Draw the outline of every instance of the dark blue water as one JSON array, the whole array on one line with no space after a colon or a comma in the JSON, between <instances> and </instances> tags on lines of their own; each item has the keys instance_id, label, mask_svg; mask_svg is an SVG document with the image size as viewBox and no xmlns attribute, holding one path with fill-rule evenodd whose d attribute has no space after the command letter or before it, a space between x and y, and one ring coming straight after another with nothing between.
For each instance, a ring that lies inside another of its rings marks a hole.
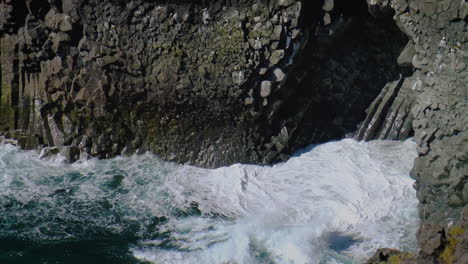
<instances>
[{"instance_id":1,"label":"dark blue water","mask_svg":"<svg viewBox=\"0 0 468 264\"><path fill-rule=\"evenodd\" d=\"M289 162L271 167L240 165L211 170L167 163L150 154L107 160L90 160L67 165L58 160L40 160L38 153L22 151L12 146L0 145L0 264L131 264L135 263L182 264L352 264L364 261L376 248L386 246L408 250L415 247L414 233L418 225L415 193L412 187L413 181L408 175L415 153L412 141L359 143L349 139L316 146L297 154Z\"/></svg>"}]
</instances>

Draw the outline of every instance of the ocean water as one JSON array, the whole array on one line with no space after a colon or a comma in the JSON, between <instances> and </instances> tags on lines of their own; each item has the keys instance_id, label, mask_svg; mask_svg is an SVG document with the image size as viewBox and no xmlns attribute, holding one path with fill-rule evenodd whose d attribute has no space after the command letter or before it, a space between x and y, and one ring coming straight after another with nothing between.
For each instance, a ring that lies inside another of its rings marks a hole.
<instances>
[{"instance_id":1,"label":"ocean water","mask_svg":"<svg viewBox=\"0 0 468 264\"><path fill-rule=\"evenodd\" d=\"M418 225L417 200L409 173L416 154L416 144L410 140L402 142L390 141L357 142L349 139L312 146L297 153L288 162L272 166L236 165L215 169L205 169L165 162L150 153L106 160L85 160L72 164L64 164L60 157L42 161L37 152L22 151L12 145L0 145L0 263L10 264L23 263L147 263L170 264L342 264L361 263L380 247L389 247L412 251L416 249L415 233Z\"/></svg>"}]
</instances>

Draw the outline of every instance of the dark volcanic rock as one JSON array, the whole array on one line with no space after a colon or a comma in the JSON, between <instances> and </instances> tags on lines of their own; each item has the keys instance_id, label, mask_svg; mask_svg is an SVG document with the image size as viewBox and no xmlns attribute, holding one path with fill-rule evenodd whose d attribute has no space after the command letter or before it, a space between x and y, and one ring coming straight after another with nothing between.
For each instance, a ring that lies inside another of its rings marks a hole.
<instances>
[{"instance_id":1,"label":"dark volcanic rock","mask_svg":"<svg viewBox=\"0 0 468 264\"><path fill-rule=\"evenodd\" d=\"M404 82L389 85L369 108L369 115L364 126L370 126L370 130L366 128L360 130L358 136L365 139L377 138L385 129L379 131L371 122L380 123L379 127L391 127L391 122L395 122L391 115L398 116L402 106L394 106L399 97L406 101L410 100L406 108L411 110L408 114L412 122L419 153L412 174L417 180L416 186L421 204L421 220L447 225L460 220L462 209L467 202L465 194L468 172L468 106L468 73L466 69L467 55L465 50L467 39L466 35L467 23L466 11L468 4L464 1L395 1L391 6L396 10L395 19L400 27L410 39L414 50L412 65L415 70L411 77L407 77ZM388 1L381 1L377 5L386 5ZM405 122L398 121L400 125Z\"/></svg>"},{"instance_id":2,"label":"dark volcanic rock","mask_svg":"<svg viewBox=\"0 0 468 264\"><path fill-rule=\"evenodd\" d=\"M396 17L399 25L412 40L415 44L416 53L413 58L413 65L416 70L413 75L414 79L412 89L418 92L416 103L411 110L419 156L416 160L412 175L416 180L416 187L420 201L420 215L423 222L437 223L444 226L460 223L464 206L468 203L468 197L463 194L468 187L468 89L467 52L463 49L468 41L466 33L467 25L466 10L468 3L464 1L398 1L393 5L397 12Z\"/></svg>"},{"instance_id":3,"label":"dark volcanic rock","mask_svg":"<svg viewBox=\"0 0 468 264\"><path fill-rule=\"evenodd\" d=\"M70 0L64 1L22 0L0 2L1 60L0 131L27 131L41 145L52 147L77 146L81 151L103 159L121 154L140 153L149 150L168 160L208 167L222 166L238 162L267 164L285 160L297 149L311 144L339 138L352 131L365 116L364 111L386 83L398 79L401 70L396 61L407 40L394 24L373 18L364 3L352 5L345 1L334 3L329 1L323 6L321 2L273 0L265 1L126 1Z\"/></svg>"},{"instance_id":4,"label":"dark volcanic rock","mask_svg":"<svg viewBox=\"0 0 468 264\"><path fill-rule=\"evenodd\" d=\"M354 138L365 140L380 139L402 139L415 135L419 154L411 174L415 178L422 224L418 236L421 249L418 263L466 263L466 233L452 232L457 227L466 229L468 202L468 117L467 25L468 3L463 0L338 0L315 1L271 0L128 1L115 0L2 0L0 6L0 129L5 140L29 149L48 147L55 152L60 151L71 161L88 154L100 158L151 151L168 160L208 167L215 167L239 162L265 164L286 160L295 150L310 144L341 138L358 128ZM395 252L380 251L374 261L389 261Z\"/></svg>"},{"instance_id":5,"label":"dark volcanic rock","mask_svg":"<svg viewBox=\"0 0 468 264\"><path fill-rule=\"evenodd\" d=\"M410 43L399 57L399 64L408 65L410 58L414 73L402 83L388 85L370 107L366 120L356 136L361 139L381 138L382 133L387 133L387 128L398 126L407 127L401 124L412 121L419 156L416 160L411 174L416 180L417 195L420 202L419 207L422 224L417 235L421 251L417 263L467 263L466 235L458 237L449 233L461 226L466 229L466 220L462 214L468 211L468 88L467 14L468 6L467 1L450 0L438 1L412 0L384 1L370 1L371 10L385 10L391 7L396 11L394 18L401 29L410 39ZM405 118L392 118L401 114Z\"/></svg>"},{"instance_id":6,"label":"dark volcanic rock","mask_svg":"<svg viewBox=\"0 0 468 264\"><path fill-rule=\"evenodd\" d=\"M382 249L380 249L365 263L368 264L381 264L385 263L400 264L417 264L417 258L416 254L410 254L402 252L398 250L386 248Z\"/></svg>"}]
</instances>

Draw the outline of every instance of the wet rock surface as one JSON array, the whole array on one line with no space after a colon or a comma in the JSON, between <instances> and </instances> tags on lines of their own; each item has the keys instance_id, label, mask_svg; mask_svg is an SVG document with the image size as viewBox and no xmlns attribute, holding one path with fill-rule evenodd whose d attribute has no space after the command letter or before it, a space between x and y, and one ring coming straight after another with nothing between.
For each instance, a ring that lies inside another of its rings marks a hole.
<instances>
[{"instance_id":1,"label":"wet rock surface","mask_svg":"<svg viewBox=\"0 0 468 264\"><path fill-rule=\"evenodd\" d=\"M468 78L466 67L467 55L463 47L466 47L466 16L461 13L468 3L461 1L442 1L430 3L418 1L408 3L410 7L405 7L404 1L395 5L402 29L414 38L416 53L413 58L413 65L416 70L414 74L413 90L421 91L417 98L417 104L412 108L413 122L420 157L416 160L412 175L417 181L416 188L419 192L419 198L421 203L420 214L423 221L437 222L447 225L457 222L461 219L463 207L468 202L467 197L460 199L463 195L463 190L466 186L468 171L468 133L467 129L468 123L467 108ZM403 12L408 8L409 13Z\"/></svg>"},{"instance_id":2,"label":"wet rock surface","mask_svg":"<svg viewBox=\"0 0 468 264\"><path fill-rule=\"evenodd\" d=\"M353 6L346 2L256 1L45 1L1 1L0 8L3 15L0 22L2 79L0 130L16 139L16 131L27 133L33 139L18 143L24 148L51 147L78 147L80 152L101 158L151 151L167 160L207 167L216 167L240 162L267 164L286 160L295 150L312 144L345 137L366 116L364 111L387 82L398 79L402 68L395 62L408 39L394 25L371 17L364 2Z\"/></svg>"},{"instance_id":3,"label":"wet rock surface","mask_svg":"<svg viewBox=\"0 0 468 264\"><path fill-rule=\"evenodd\" d=\"M380 249L365 263L368 264L373 264L394 263L394 264L398 263L403 264L401 263L410 264L414 264L418 263L417 260L417 255L413 253L405 253L398 250L386 248L382 249Z\"/></svg>"},{"instance_id":4,"label":"wet rock surface","mask_svg":"<svg viewBox=\"0 0 468 264\"><path fill-rule=\"evenodd\" d=\"M418 156L411 174L416 180L415 186L420 203L419 210L422 223L417 235L421 251L417 257L417 263L467 263L468 253L466 246L466 229L466 214L468 209L466 191L468 187L468 104L467 37L467 13L468 3L464 1L431 1L404 0L400 1L369 1L371 11L377 15L390 8L396 11L394 18L397 24L411 40L399 58L399 64L407 65L411 62L414 73L405 79L400 88L400 92L394 93L399 86L394 83L389 85L369 108L367 118L357 136L360 140L379 137L388 130L382 129L411 121L418 147ZM398 100L404 102L399 108L395 107ZM403 107L404 111L402 115L406 118L398 118ZM397 110L385 111L392 108ZM373 124L380 124L376 128Z\"/></svg>"},{"instance_id":5,"label":"wet rock surface","mask_svg":"<svg viewBox=\"0 0 468 264\"><path fill-rule=\"evenodd\" d=\"M466 230L468 194L468 116L467 25L468 3L463 0L439 0L299 1L274 0L264 1L176 1L18 0L2 0L0 4L0 128L2 140L29 149L45 148L44 156L60 152L70 161L88 155L101 158L151 151L167 160L207 167L216 167L240 162L245 163L268 164L285 160L295 151L310 144L341 138L353 131L359 140L416 138L419 154L411 174L415 178L422 224L418 236L421 252L402 261L422 263L467 263L467 232L452 232L456 226ZM388 262L400 253L386 250L377 253L372 263Z\"/></svg>"}]
</instances>

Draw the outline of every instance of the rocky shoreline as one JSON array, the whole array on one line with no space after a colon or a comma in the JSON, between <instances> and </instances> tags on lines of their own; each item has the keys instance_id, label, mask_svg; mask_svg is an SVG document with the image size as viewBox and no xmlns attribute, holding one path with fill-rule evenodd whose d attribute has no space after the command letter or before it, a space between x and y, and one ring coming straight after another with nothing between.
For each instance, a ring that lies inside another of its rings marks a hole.
<instances>
[{"instance_id":1,"label":"rocky shoreline","mask_svg":"<svg viewBox=\"0 0 468 264\"><path fill-rule=\"evenodd\" d=\"M3 1L2 46L2 89L3 99L0 130L7 137L16 139L23 148L34 149L40 146L63 148L73 147L75 152L102 158L137 152L152 151L167 160L207 167L216 167L238 163L269 164L285 160L298 149L313 144L341 138L356 129L357 124L365 119L365 110L388 82L398 79L400 75L408 75L409 69L397 65L397 59L407 40L388 16L381 19L370 16L365 3L355 6L344 2L339 5L295 1L187 2L141 1L118 1ZM400 135L392 135L384 138L406 138L411 129Z\"/></svg>"},{"instance_id":2,"label":"rocky shoreline","mask_svg":"<svg viewBox=\"0 0 468 264\"><path fill-rule=\"evenodd\" d=\"M468 263L467 227L468 223L468 72L467 27L468 3L463 0L385 0L349 1L342 0L308 1L282 0L167 1L71 0L1 0L0 7L0 135L26 149L41 149L45 155L61 152L70 162L87 155L101 158L150 151L167 160L207 167L216 167L237 163L269 164L286 160L294 151L311 144L342 138L355 131L354 137L359 140L416 138L419 154L411 174L416 180L421 222L417 236L421 250L417 256L389 250L378 251L369 263Z\"/></svg>"}]
</instances>

